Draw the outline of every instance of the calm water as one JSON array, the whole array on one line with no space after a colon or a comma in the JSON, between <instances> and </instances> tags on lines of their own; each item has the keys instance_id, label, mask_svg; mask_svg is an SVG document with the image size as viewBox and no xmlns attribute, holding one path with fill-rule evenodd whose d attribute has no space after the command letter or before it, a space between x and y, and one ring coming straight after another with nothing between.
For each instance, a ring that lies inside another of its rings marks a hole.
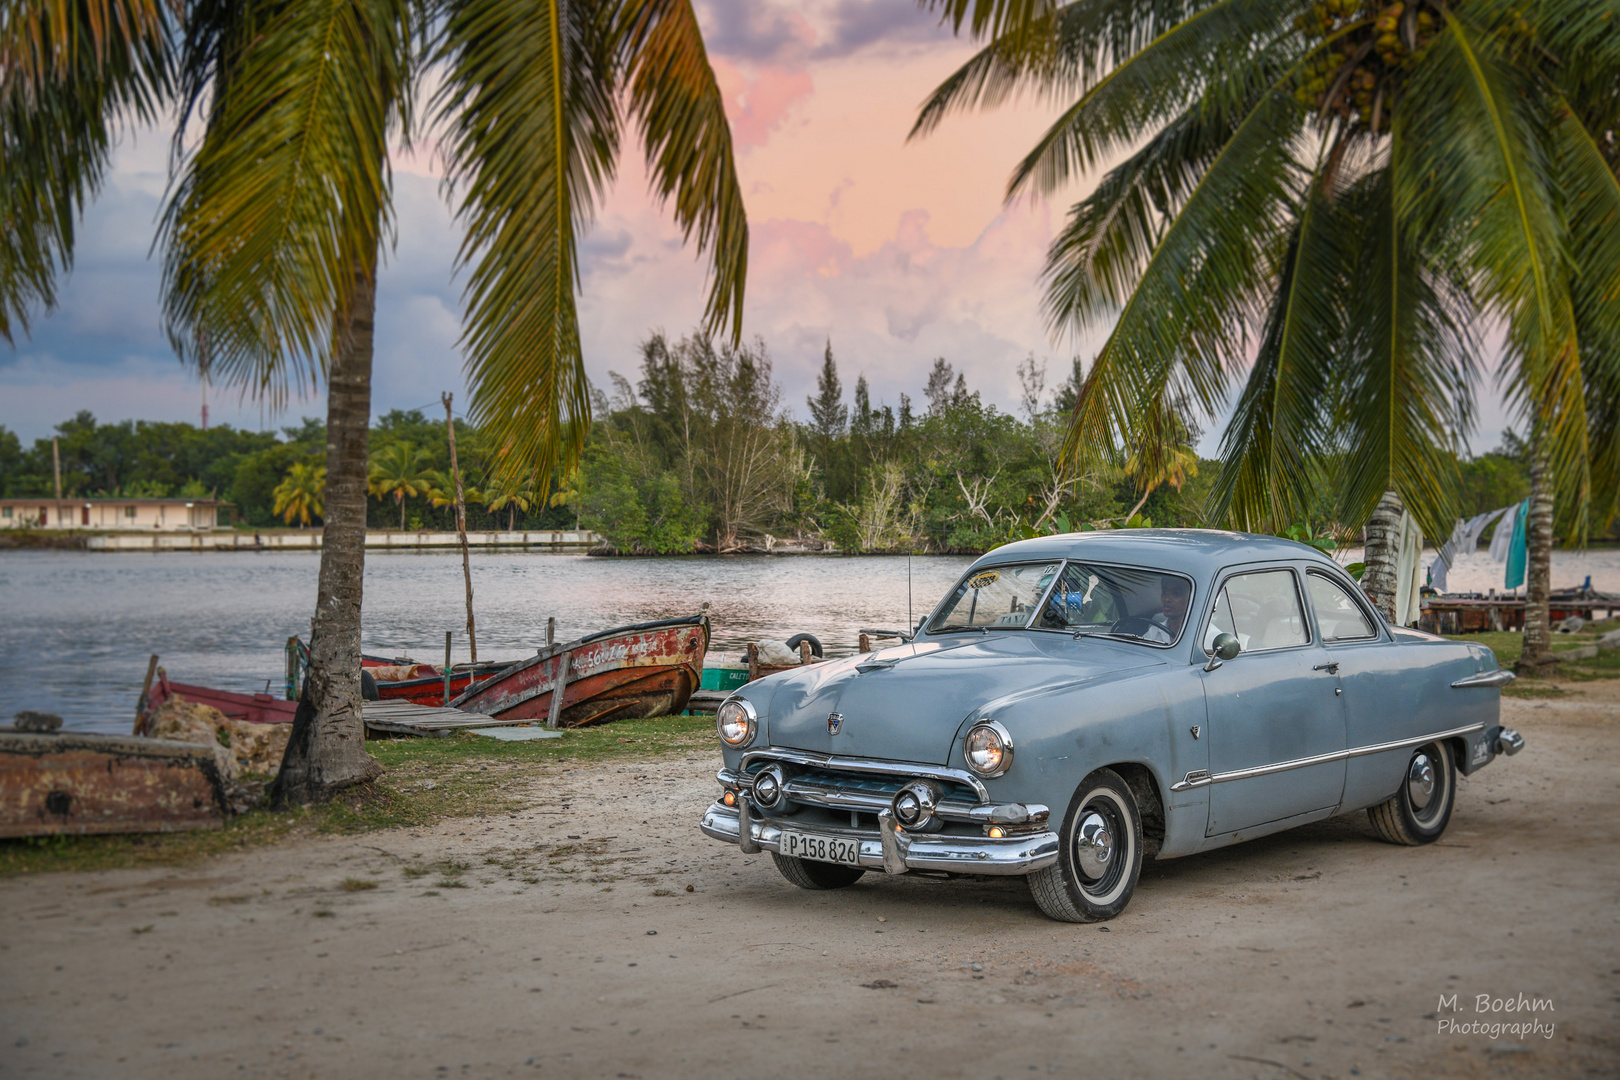
<instances>
[{"instance_id":1,"label":"calm water","mask_svg":"<svg viewBox=\"0 0 1620 1080\"><path fill-rule=\"evenodd\" d=\"M26 707L57 712L74 728L118 732L129 730L148 655L155 652L173 679L231 689L280 691L286 637L307 636L319 562L315 553L106 554L20 551L0 553L0 718ZM559 641L627 623L694 613L709 601L715 633L708 662L734 662L747 642L804 631L817 635L831 655L853 652L861 627L901 628L907 624L907 559L889 557L750 557L611 560L577 556L507 553L474 555L473 574L481 658L519 658L543 643L547 616L557 618ZM371 554L367 556L364 645L368 652L439 662L446 629L455 631L454 658L468 659L459 554ZM1554 587L1574 586L1590 575L1596 588L1620 593L1620 550L1554 554ZM971 560L965 557L917 557L910 560L914 614L929 611ZM1500 588L1502 570L1482 552L1463 558L1449 582L1453 591Z\"/></svg>"}]
</instances>

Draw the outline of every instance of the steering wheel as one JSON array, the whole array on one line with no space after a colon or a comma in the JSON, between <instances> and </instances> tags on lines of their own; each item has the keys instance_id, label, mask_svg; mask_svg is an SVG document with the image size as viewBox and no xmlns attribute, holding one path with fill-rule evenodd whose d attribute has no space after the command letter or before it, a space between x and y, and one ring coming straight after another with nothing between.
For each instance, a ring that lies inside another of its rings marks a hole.
<instances>
[{"instance_id":1,"label":"steering wheel","mask_svg":"<svg viewBox=\"0 0 1620 1080\"><path fill-rule=\"evenodd\" d=\"M1111 633L1132 635L1138 637L1145 637L1155 625L1148 617L1130 616L1116 621L1110 628Z\"/></svg>"}]
</instances>

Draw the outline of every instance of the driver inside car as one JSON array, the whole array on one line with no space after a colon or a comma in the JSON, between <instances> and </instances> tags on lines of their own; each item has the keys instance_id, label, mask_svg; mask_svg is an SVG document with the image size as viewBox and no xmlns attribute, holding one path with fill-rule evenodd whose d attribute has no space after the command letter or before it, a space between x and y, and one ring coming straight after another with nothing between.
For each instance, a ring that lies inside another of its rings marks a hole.
<instances>
[{"instance_id":1,"label":"driver inside car","mask_svg":"<svg viewBox=\"0 0 1620 1080\"><path fill-rule=\"evenodd\" d=\"M1161 578L1160 611L1150 618L1150 627L1140 636L1145 640L1172 645L1179 637L1187 616L1190 603L1191 587L1189 582L1177 576L1166 575Z\"/></svg>"}]
</instances>

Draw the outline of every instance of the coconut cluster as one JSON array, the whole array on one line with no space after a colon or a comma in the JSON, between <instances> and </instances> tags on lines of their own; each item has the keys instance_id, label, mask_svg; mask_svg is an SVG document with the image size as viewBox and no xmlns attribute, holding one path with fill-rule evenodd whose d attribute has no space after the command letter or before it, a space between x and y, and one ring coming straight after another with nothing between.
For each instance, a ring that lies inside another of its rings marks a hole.
<instances>
[{"instance_id":1,"label":"coconut cluster","mask_svg":"<svg viewBox=\"0 0 1620 1080\"><path fill-rule=\"evenodd\" d=\"M1352 120L1374 132L1385 127L1400 75L1412 56L1424 49L1440 27L1440 14L1431 1L1381 3L1373 0L1322 0L1296 19L1296 28L1311 42L1330 41L1307 60L1295 95L1296 100L1324 115L1335 113L1348 122Z\"/></svg>"}]
</instances>

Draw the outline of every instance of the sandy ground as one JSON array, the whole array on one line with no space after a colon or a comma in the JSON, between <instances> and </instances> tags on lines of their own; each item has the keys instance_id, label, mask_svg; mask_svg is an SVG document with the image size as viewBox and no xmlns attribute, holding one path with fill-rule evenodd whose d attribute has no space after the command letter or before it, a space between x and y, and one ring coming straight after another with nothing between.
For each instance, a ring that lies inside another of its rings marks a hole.
<instances>
[{"instance_id":1,"label":"sandy ground","mask_svg":"<svg viewBox=\"0 0 1620 1080\"><path fill-rule=\"evenodd\" d=\"M1527 735L1527 750L1463 782L1451 827L1439 845L1411 850L1377 842L1361 813L1206 855L1148 866L1128 913L1103 927L1056 924L1039 915L1022 882L867 878L849 891L810 894L787 885L769 861L702 838L694 823L713 793L711 757L577 769L535 782L532 809L509 817L455 820L437 828L304 841L223 857L186 869L48 875L0 880L0 1077L779 1077L910 1076L1377 1077L1620 1076L1620 687L1610 682L1571 700L1506 702L1505 719ZM1444 1022L1540 1025L1525 1036L1437 1030ZM1476 1010L1479 997L1544 1000L1522 1011ZM378 882L376 889L343 891L348 878Z\"/></svg>"}]
</instances>

